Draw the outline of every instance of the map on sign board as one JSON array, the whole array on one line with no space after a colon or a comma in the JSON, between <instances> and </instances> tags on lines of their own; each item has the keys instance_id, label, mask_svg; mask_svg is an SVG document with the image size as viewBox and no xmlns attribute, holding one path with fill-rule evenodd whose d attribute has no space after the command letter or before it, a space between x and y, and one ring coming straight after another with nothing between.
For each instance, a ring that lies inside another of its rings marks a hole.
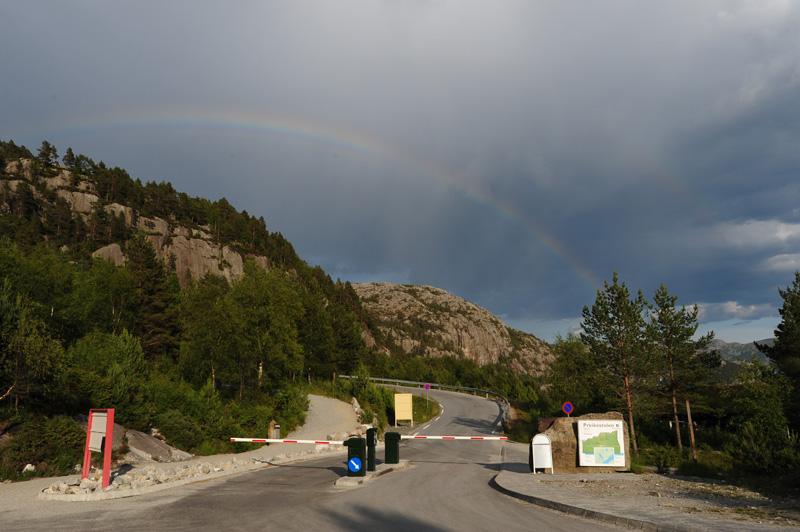
<instances>
[{"instance_id":1,"label":"map on sign board","mask_svg":"<svg viewBox=\"0 0 800 532\"><path fill-rule=\"evenodd\" d=\"M579 466L624 467L625 463L623 428L621 420L578 420Z\"/></svg>"}]
</instances>

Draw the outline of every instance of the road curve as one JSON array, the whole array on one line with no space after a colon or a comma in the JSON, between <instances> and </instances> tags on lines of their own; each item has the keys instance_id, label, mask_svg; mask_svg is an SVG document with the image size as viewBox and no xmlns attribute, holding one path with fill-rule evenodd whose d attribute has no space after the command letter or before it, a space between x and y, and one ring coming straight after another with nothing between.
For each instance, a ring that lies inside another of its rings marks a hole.
<instances>
[{"instance_id":1,"label":"road curve","mask_svg":"<svg viewBox=\"0 0 800 532\"><path fill-rule=\"evenodd\" d=\"M355 488L336 488L333 482L346 474L344 457L331 457L277 466L254 472L179 487L155 494L126 499L87 503L63 503L63 513L55 517L51 511L38 515L34 508L29 516L8 515L2 528L10 530L112 530L120 527L147 530L265 530L376 531L525 530L582 531L617 530L609 526L543 509L503 495L491 488L490 481L499 471L503 443L495 441L404 440L401 445L401 458L412 460L412 467L376 478L368 484ZM442 405L443 411L437 419L419 428L419 434L440 435L490 435L498 428L500 409L495 401L451 392L429 391L429 397Z\"/></svg>"}]
</instances>

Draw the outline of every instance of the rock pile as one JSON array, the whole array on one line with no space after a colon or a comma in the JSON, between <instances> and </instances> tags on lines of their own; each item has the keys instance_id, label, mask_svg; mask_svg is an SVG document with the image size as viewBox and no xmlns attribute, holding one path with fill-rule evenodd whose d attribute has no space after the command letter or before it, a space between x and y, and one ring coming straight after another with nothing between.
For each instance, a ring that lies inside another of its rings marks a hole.
<instances>
[{"instance_id":1,"label":"rock pile","mask_svg":"<svg viewBox=\"0 0 800 532\"><path fill-rule=\"evenodd\" d=\"M101 470L93 470L88 478L71 482L57 481L41 492L49 500L61 496L72 496L79 495L88 496L115 493L115 497L126 496L121 492L127 492L131 495L144 489L171 483L185 483L196 479L201 481L204 477L219 476L279 463L284 463L309 457L313 455L328 452L340 451L345 448L340 445L318 445L312 450L307 450L291 453L279 454L270 458L251 458L244 460L233 458L226 462L209 463L209 462L179 465L168 468L160 468L149 466L124 472L120 470L112 472L110 485L106 489L101 488L102 474Z\"/></svg>"}]
</instances>

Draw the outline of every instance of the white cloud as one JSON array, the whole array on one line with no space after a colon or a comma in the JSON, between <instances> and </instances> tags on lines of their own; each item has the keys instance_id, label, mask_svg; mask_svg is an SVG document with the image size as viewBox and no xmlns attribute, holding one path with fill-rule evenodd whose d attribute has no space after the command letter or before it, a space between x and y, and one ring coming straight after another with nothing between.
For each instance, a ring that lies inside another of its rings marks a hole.
<instances>
[{"instance_id":1,"label":"white cloud","mask_svg":"<svg viewBox=\"0 0 800 532\"><path fill-rule=\"evenodd\" d=\"M718 303L697 303L699 309L698 322L705 323L721 321L732 319L747 320L756 319L771 315L775 313L774 305L768 304L743 305L735 301L729 301Z\"/></svg>"},{"instance_id":2,"label":"white cloud","mask_svg":"<svg viewBox=\"0 0 800 532\"><path fill-rule=\"evenodd\" d=\"M770 271L785 271L792 272L800 270L800 253L793 254L782 254L767 258L762 263L763 268Z\"/></svg>"},{"instance_id":3,"label":"white cloud","mask_svg":"<svg viewBox=\"0 0 800 532\"><path fill-rule=\"evenodd\" d=\"M775 220L749 220L741 223L725 223L714 226L706 236L711 242L716 242L717 247L754 248L762 248L777 245L783 245L800 238L800 223L788 223Z\"/></svg>"}]
</instances>

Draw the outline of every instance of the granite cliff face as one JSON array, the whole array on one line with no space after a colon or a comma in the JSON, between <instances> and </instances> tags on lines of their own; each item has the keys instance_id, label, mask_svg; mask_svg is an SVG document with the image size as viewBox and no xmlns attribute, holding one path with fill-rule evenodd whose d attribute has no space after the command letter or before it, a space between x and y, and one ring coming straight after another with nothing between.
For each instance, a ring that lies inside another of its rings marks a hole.
<instances>
[{"instance_id":1,"label":"granite cliff face","mask_svg":"<svg viewBox=\"0 0 800 532\"><path fill-rule=\"evenodd\" d=\"M531 335L508 328L496 317L488 311L440 289L428 286L413 286L388 283L365 283L353 285L365 311L372 317L376 325L373 330L364 332L368 346L376 346L388 352L400 350L407 353L417 353L435 357L451 355L460 358L472 359L479 365L503 362L519 373L541 375L553 361L553 355L548 345Z\"/></svg>"},{"instance_id":2,"label":"granite cliff face","mask_svg":"<svg viewBox=\"0 0 800 532\"><path fill-rule=\"evenodd\" d=\"M245 257L227 245L220 245L212 237L210 228L192 229L175 225L174 221L140 216L130 207L116 203L102 204L93 184L85 180L73 181L73 173L63 168L55 177L39 177L56 196L69 204L73 212L79 213L86 221L96 207L102 205L107 214L124 217L126 224L144 231L152 243L158 257L164 259L167 264L174 264L181 286L186 287L190 279L199 279L209 271L230 281L242 276ZM118 266L124 263L125 257L119 244L113 243L96 250L93 254L115 262ZM32 180L30 159L8 163L5 173L21 175ZM250 256L262 267L269 270L269 260L263 256ZM13 180L6 182L13 193L21 181Z\"/></svg>"}]
</instances>

